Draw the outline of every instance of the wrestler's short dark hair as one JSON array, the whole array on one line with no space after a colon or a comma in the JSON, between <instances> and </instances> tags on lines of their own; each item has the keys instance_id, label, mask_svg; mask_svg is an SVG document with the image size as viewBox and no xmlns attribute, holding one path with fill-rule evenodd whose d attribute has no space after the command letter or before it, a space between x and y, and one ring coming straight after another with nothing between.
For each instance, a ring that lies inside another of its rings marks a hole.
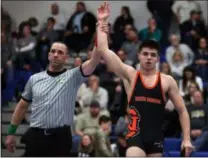
<instances>
[{"instance_id":1,"label":"wrestler's short dark hair","mask_svg":"<svg viewBox=\"0 0 208 158\"><path fill-rule=\"evenodd\" d=\"M140 51L144 48L156 49L158 51L158 55L160 55L160 46L158 42L154 40L146 40L142 42L139 48L139 52L142 52Z\"/></svg>"}]
</instances>

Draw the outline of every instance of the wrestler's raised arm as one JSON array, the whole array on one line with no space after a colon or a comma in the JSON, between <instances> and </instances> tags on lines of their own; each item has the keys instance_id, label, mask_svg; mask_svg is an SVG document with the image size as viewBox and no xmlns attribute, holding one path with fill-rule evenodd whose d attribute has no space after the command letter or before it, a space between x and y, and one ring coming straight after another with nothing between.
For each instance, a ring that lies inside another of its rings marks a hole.
<instances>
[{"instance_id":1,"label":"wrestler's raised arm","mask_svg":"<svg viewBox=\"0 0 208 158\"><path fill-rule=\"evenodd\" d=\"M108 20L107 20L110 14L109 6L106 2L98 8L97 13L98 24L97 27L97 44L98 50L101 55L101 56L105 61L109 68L119 77L123 80L129 81L127 82L129 83L133 82L131 81L134 77L136 72L136 70L132 67L123 63L120 59L113 51L109 50L108 45L107 34L103 31L101 30L104 30L108 23Z\"/></svg>"}]
</instances>

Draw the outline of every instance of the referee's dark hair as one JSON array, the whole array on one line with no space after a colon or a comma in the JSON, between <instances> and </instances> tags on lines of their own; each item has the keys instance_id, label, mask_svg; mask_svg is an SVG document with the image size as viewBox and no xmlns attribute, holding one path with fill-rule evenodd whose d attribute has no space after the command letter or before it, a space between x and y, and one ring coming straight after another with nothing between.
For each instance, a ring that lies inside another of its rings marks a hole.
<instances>
[{"instance_id":1,"label":"referee's dark hair","mask_svg":"<svg viewBox=\"0 0 208 158\"><path fill-rule=\"evenodd\" d=\"M142 42L139 48L139 54L143 48L145 48L156 49L158 53L159 56L160 54L160 46L158 42L154 40L146 40Z\"/></svg>"},{"instance_id":2,"label":"referee's dark hair","mask_svg":"<svg viewBox=\"0 0 208 158\"><path fill-rule=\"evenodd\" d=\"M103 123L107 123L111 121L110 117L103 115L101 117L100 115L99 121L99 125L101 125Z\"/></svg>"}]
</instances>

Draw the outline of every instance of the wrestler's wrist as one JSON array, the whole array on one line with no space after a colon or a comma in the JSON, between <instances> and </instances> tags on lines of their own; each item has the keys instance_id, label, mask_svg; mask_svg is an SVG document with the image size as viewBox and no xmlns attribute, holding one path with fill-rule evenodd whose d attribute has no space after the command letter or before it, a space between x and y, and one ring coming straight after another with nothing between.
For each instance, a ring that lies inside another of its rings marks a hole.
<instances>
[{"instance_id":1,"label":"wrestler's wrist","mask_svg":"<svg viewBox=\"0 0 208 158\"><path fill-rule=\"evenodd\" d=\"M9 129L8 127L7 135L14 135L16 132L18 125L10 124Z\"/></svg>"}]
</instances>

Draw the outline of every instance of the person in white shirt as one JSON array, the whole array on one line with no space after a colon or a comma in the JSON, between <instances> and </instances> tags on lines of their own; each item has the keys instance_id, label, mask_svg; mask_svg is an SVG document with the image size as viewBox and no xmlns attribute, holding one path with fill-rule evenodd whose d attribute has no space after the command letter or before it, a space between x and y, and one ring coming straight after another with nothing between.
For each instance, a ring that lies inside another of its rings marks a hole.
<instances>
[{"instance_id":1,"label":"person in white shirt","mask_svg":"<svg viewBox=\"0 0 208 158\"><path fill-rule=\"evenodd\" d=\"M63 31L65 30L66 20L65 14L62 12L60 12L59 5L56 3L52 3L54 4L51 4L50 12L51 10L51 12L49 16L44 20L44 24L43 24L45 27L48 17L53 17L55 20L55 24L53 28L54 30L59 31Z\"/></svg>"},{"instance_id":2,"label":"person in white shirt","mask_svg":"<svg viewBox=\"0 0 208 158\"><path fill-rule=\"evenodd\" d=\"M83 111L86 112L90 104L93 100L96 100L100 105L102 115L103 114L105 114L109 116L109 113L107 109L108 107L108 102L109 98L108 95L108 91L105 89L101 87L100 88L99 81L99 77L95 75L91 75L88 80L88 86L87 86L83 84L79 91L78 90L77 97L78 101L82 104L83 104Z\"/></svg>"},{"instance_id":3,"label":"person in white shirt","mask_svg":"<svg viewBox=\"0 0 208 158\"><path fill-rule=\"evenodd\" d=\"M184 59L183 55L178 49L174 54L170 63L169 64L171 68L171 72L175 79L178 79L182 77L184 68L188 65L187 64Z\"/></svg>"},{"instance_id":4,"label":"person in white shirt","mask_svg":"<svg viewBox=\"0 0 208 158\"><path fill-rule=\"evenodd\" d=\"M190 16L190 12L193 10L197 11L201 11L201 8L199 3L193 0L187 0L183 1L177 1L173 4L172 9L172 10L176 16L179 24L181 24L187 20L188 20Z\"/></svg>"},{"instance_id":5,"label":"person in white shirt","mask_svg":"<svg viewBox=\"0 0 208 158\"><path fill-rule=\"evenodd\" d=\"M168 63L172 63L171 62L173 56L176 51L177 50L181 50L179 51L183 54L184 60L184 62L188 64L186 65L191 65L193 62L194 58L194 54L190 47L188 45L180 43L180 37L178 35L174 34L173 33L170 37L170 41L171 45L166 49L166 59Z\"/></svg>"}]
</instances>

